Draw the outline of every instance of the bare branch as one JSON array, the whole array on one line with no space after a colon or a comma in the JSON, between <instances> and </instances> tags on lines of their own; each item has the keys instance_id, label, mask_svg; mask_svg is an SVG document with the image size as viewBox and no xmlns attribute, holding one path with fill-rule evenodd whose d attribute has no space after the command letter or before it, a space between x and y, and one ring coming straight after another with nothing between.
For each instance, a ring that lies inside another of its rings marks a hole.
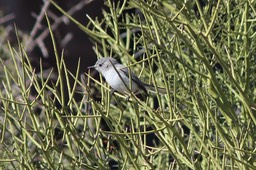
<instances>
[{"instance_id":1,"label":"bare branch","mask_svg":"<svg viewBox=\"0 0 256 170\"><path fill-rule=\"evenodd\" d=\"M9 21L15 18L15 14L11 13L9 14L8 14L0 18L0 25Z\"/></svg>"},{"instance_id":2,"label":"bare branch","mask_svg":"<svg viewBox=\"0 0 256 170\"><path fill-rule=\"evenodd\" d=\"M44 15L44 12L48 9L50 1L48 0L46 0L44 5L37 19L37 21L32 31L31 32L31 37L26 46L26 50L29 52L31 52L34 48L37 45L42 47L42 44L44 40L49 34L49 30L47 29L46 29L36 38L34 37L36 33L40 27L40 24ZM57 17L50 12L52 11L49 11L47 12L51 15L48 15L54 18L54 22L51 26L51 28L53 31L57 29L60 24L68 20L66 16L63 15L59 17ZM76 12L82 9L85 5L89 4L92 0L82 0L74 6L67 12L69 15L73 15ZM44 48L42 49L41 49L43 54L44 54L44 57L48 57L46 56L45 55L49 52L46 53L45 48ZM66 41L65 43L67 43Z\"/></svg>"}]
</instances>

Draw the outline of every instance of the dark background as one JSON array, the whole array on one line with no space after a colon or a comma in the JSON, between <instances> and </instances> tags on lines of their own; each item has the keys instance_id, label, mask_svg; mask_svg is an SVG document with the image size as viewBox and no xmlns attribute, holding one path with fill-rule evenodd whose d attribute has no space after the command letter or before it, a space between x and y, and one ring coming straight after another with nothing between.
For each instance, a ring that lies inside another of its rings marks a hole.
<instances>
[{"instance_id":1,"label":"dark background","mask_svg":"<svg viewBox=\"0 0 256 170\"><path fill-rule=\"evenodd\" d=\"M87 70L86 67L94 63L96 59L96 57L92 49L92 44L88 36L73 23L69 21L65 23L62 22L54 31L59 53L59 55L64 48L64 55L66 63L68 68L72 71L76 70L76 66L79 57L81 60L81 70L82 72ZM9 20L1 24L5 26L5 27L9 26L13 27L15 23L18 30L27 34L30 34L35 24L37 18L44 4L43 1L27 0L0 0L0 18L1 18L7 15L12 16ZM99 17L97 18L102 18L102 8L104 8L104 1L99 0L95 0L85 5L74 13L73 17L83 24L86 25L88 21L86 14L88 14L92 18ZM37 62L39 58L43 59L45 67L54 67L55 65L54 61L55 57L52 49L52 45L51 40L49 35L44 40L44 44L48 52L49 56L44 56L40 49L37 45L31 50L29 55L34 66L37 67ZM64 10L68 10L80 2L82 0L58 0L57 2ZM34 38L37 38L47 27L45 16L42 20L40 28ZM63 15L56 9L51 4L46 11L59 17ZM16 36L12 34L14 32L11 32L7 39L14 43L16 40ZM62 43L63 40L67 34L72 38L62 46ZM51 23L55 22L51 18ZM50 19L50 14L48 14Z\"/></svg>"},{"instance_id":2,"label":"dark background","mask_svg":"<svg viewBox=\"0 0 256 170\"><path fill-rule=\"evenodd\" d=\"M45 17L43 14L41 21L36 25L36 23L42 10L46 5L42 0L0 0L0 26L6 28L7 35L5 41L10 41L12 46L17 45L17 37L15 31L15 25L18 31L19 39L23 40L22 35L27 34L31 39L30 43L29 45L28 40L22 41L32 65L38 73L40 70L40 61L42 61L43 69L46 74L48 69L54 68L55 75L57 74L56 61L50 34L48 34L42 38L39 38L48 28ZM58 26L53 30L57 47L57 51L60 57L62 52L64 52L64 59L67 69L73 73L76 73L78 61L80 58L80 75L88 71L87 67L94 64L96 60L96 56L92 48L93 43L85 32L84 32L76 25L68 19L62 20L58 19L64 15L58 11L51 3L45 8L52 26L59 20ZM67 11L73 8L75 12L71 15L81 23L86 26L88 22L86 15L88 15L93 19L97 17L99 20L103 18L102 11L104 8L104 1L100 0L95 0L91 1L85 0L57 0L56 2L63 10ZM35 39L40 39L43 45L44 46L40 46ZM82 97L80 93L75 95L78 100ZM35 26L37 26L35 33L32 33ZM67 93L67 86L63 88ZM74 83L71 77L70 84ZM80 7L78 9L74 6Z\"/></svg>"}]
</instances>

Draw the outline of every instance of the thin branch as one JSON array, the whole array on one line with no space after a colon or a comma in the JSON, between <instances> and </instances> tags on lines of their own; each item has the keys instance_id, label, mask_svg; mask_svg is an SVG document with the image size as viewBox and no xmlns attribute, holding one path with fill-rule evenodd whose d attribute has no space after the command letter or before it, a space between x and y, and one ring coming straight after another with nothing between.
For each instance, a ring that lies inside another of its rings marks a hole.
<instances>
[{"instance_id":1,"label":"thin branch","mask_svg":"<svg viewBox=\"0 0 256 170\"><path fill-rule=\"evenodd\" d=\"M14 19L15 18L15 14L11 13L9 14L8 14L0 18L0 25L5 23L9 21Z\"/></svg>"},{"instance_id":2,"label":"thin branch","mask_svg":"<svg viewBox=\"0 0 256 170\"><path fill-rule=\"evenodd\" d=\"M31 38L29 42L27 43L26 47L28 52L31 52L34 48L35 46L40 44L41 47L43 42L43 40L49 35L49 31L50 30L46 29L35 39L34 38L35 34L39 27L43 17L44 17L44 12L47 10L50 0L46 1L43 8L42 9L40 14L37 19L37 23L35 24L34 28L31 33ZM85 5L89 4L92 0L83 0L81 1L70 9L67 13L70 15L72 15L76 12L82 9ZM52 31L56 30L61 23L66 21L67 19L67 17L63 15L62 16L55 18L56 16L54 18L54 22L51 27ZM45 49L43 49L44 55L48 54L49 53L45 53ZM48 56L43 56L46 57Z\"/></svg>"},{"instance_id":3,"label":"thin branch","mask_svg":"<svg viewBox=\"0 0 256 170\"><path fill-rule=\"evenodd\" d=\"M40 13L37 18L33 28L30 34L30 37L28 41L25 46L26 50L26 51L30 52L34 49L34 45L31 44L34 44L34 38L36 34L41 27L41 23L44 17L45 10L46 12L47 10L48 9L50 4L50 0L45 0L44 3L44 4L41 11L40 12Z\"/></svg>"}]
</instances>

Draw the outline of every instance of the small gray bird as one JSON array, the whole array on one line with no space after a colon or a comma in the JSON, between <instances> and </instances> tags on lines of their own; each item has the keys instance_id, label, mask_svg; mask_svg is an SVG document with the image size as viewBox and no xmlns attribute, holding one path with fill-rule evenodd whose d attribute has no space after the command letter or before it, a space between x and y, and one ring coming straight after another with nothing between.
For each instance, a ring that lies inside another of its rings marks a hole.
<instances>
[{"instance_id":1,"label":"small gray bird","mask_svg":"<svg viewBox=\"0 0 256 170\"><path fill-rule=\"evenodd\" d=\"M97 61L95 65L88 67L89 68L95 68L98 72L102 74L105 79L112 89L112 94L115 90L116 91L122 94L129 94L132 92L135 94L139 93L143 90L147 95L147 91L149 91L156 92L155 87L145 83L143 83L131 70L129 74L129 72L128 68L118 62L116 59L108 57L104 57L106 58L101 58ZM158 91L158 92L162 94L166 94L166 89L157 87ZM131 79L132 83L130 81Z\"/></svg>"}]
</instances>

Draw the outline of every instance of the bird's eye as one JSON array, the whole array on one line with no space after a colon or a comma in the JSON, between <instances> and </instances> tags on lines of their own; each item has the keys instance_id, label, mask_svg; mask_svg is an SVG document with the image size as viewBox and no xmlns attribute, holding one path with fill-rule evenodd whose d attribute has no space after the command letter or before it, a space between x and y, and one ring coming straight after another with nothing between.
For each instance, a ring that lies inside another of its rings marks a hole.
<instances>
[{"instance_id":1,"label":"bird's eye","mask_svg":"<svg viewBox=\"0 0 256 170\"><path fill-rule=\"evenodd\" d=\"M102 65L103 64L99 64L100 68Z\"/></svg>"}]
</instances>

